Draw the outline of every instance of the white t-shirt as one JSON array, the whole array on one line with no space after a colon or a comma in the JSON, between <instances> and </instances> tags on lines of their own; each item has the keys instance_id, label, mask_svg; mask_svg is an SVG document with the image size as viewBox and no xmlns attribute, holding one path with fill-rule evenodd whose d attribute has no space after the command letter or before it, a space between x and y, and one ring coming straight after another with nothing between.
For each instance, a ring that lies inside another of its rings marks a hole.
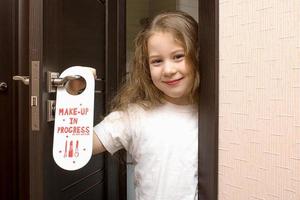
<instances>
[{"instance_id":1,"label":"white t-shirt","mask_svg":"<svg viewBox=\"0 0 300 200\"><path fill-rule=\"evenodd\" d=\"M168 102L158 107L150 110L145 110L137 105L131 105L126 112L116 111L111 113L100 123L94 127L94 130L108 152L112 154L122 148L126 149L132 157L135 164L134 177L135 191L137 200L194 200L198 198L197 181L198 183L198 114L196 106L192 105L186 105L184 106L172 104Z\"/></svg>"}]
</instances>

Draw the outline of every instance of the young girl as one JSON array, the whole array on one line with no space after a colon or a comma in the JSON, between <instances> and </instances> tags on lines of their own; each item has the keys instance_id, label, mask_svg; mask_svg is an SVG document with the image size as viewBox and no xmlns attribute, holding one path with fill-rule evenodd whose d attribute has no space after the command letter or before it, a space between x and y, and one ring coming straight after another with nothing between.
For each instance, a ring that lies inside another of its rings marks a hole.
<instances>
[{"instance_id":1,"label":"young girl","mask_svg":"<svg viewBox=\"0 0 300 200\"><path fill-rule=\"evenodd\" d=\"M132 157L135 165L134 175L136 196L137 200L192 200L197 199L198 193L197 187L198 175L198 123L197 102L199 79L197 56L197 33L197 22L190 16L182 12L166 12L158 15L139 32L135 41L135 52L129 79L118 94L114 101L113 110L103 121L94 127L93 153L100 153L106 151L112 154L122 148L126 149Z\"/></svg>"}]
</instances>

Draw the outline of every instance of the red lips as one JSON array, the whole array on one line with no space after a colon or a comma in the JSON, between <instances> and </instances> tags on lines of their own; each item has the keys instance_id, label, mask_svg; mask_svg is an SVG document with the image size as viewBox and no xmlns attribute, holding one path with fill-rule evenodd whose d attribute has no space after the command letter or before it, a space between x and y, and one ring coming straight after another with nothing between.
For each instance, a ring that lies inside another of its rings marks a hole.
<instances>
[{"instance_id":1,"label":"red lips","mask_svg":"<svg viewBox=\"0 0 300 200\"><path fill-rule=\"evenodd\" d=\"M183 79L184 78L180 78L178 79L173 80L163 81L163 82L169 85L176 85L179 81Z\"/></svg>"}]
</instances>

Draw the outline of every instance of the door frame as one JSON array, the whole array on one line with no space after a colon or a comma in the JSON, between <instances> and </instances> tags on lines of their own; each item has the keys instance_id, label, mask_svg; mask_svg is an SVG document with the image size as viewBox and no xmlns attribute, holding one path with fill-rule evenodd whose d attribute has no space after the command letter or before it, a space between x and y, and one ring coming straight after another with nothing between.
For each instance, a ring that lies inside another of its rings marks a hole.
<instances>
[{"instance_id":1,"label":"door frame","mask_svg":"<svg viewBox=\"0 0 300 200\"><path fill-rule=\"evenodd\" d=\"M201 80L200 85L199 119L198 156L198 188L199 194L198 199L205 200L218 200L218 133L219 91L219 0L198 0L199 6L198 10L199 20L199 27L198 34L200 51L199 52L199 64Z\"/></svg>"},{"instance_id":2,"label":"door frame","mask_svg":"<svg viewBox=\"0 0 300 200\"><path fill-rule=\"evenodd\" d=\"M105 90L106 107L106 111L108 114L111 100L118 90L125 79L126 73L126 0L106 0L106 11L107 9L106 18L107 21L106 26L106 71ZM127 200L127 175L126 154L126 150L122 150L117 153L113 157L109 155L106 156L105 161L105 173L106 192L107 196L106 199L111 200ZM115 159L115 157L119 159Z\"/></svg>"}]
</instances>

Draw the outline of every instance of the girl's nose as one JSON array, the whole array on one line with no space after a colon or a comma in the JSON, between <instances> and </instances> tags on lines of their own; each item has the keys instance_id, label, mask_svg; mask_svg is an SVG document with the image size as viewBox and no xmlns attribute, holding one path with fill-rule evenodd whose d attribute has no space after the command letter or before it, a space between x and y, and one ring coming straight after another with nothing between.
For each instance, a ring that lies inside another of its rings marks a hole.
<instances>
[{"instance_id":1,"label":"girl's nose","mask_svg":"<svg viewBox=\"0 0 300 200\"><path fill-rule=\"evenodd\" d=\"M176 69L174 65L175 64L169 61L165 61L163 71L164 76L171 76L175 74L176 73Z\"/></svg>"}]
</instances>

